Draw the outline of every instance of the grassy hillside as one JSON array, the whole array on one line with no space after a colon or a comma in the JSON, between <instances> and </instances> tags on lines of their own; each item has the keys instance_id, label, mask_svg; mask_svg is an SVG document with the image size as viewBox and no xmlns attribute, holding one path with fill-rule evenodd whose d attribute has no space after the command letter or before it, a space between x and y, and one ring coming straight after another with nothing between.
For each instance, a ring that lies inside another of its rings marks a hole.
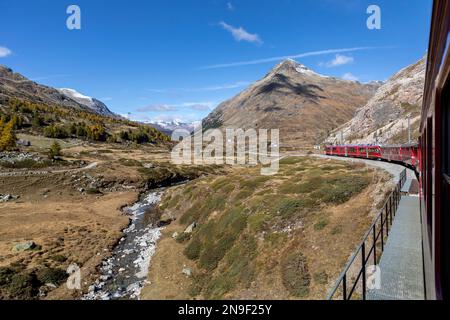
<instances>
[{"instance_id":1,"label":"grassy hillside","mask_svg":"<svg viewBox=\"0 0 450 320\"><path fill-rule=\"evenodd\" d=\"M6 99L0 103L0 125L5 125L10 122L13 122L16 133L24 133L62 139L69 138L74 138L92 141L105 141L113 143L124 143L129 142L141 144L146 143L158 144L169 142L169 137L152 127L123 119L108 117L68 107L57 106L28 102L28 101L12 98Z\"/></svg>"},{"instance_id":2,"label":"grassy hillside","mask_svg":"<svg viewBox=\"0 0 450 320\"><path fill-rule=\"evenodd\" d=\"M372 220L371 212L377 208L371 206L384 197L386 178L384 174L361 165L305 157L282 159L280 173L273 177L258 176L257 168L249 169L237 169L225 176L217 178L209 177L173 189L167 193L159 208L165 217L170 217L177 220L165 230L152 264L149 280L153 283L143 291L143 298L192 298L219 299L224 298L239 299L243 298L258 299L302 299L323 298ZM181 274L182 266L189 266L193 272L192 278ZM182 232L194 222L198 224L193 233Z\"/></svg>"}]
</instances>

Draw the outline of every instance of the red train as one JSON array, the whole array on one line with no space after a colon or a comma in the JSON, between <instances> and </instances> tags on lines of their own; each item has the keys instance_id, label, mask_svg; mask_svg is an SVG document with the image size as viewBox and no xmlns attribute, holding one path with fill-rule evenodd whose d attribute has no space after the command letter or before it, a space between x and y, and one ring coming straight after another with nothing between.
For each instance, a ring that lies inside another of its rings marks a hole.
<instances>
[{"instance_id":1,"label":"red train","mask_svg":"<svg viewBox=\"0 0 450 320\"><path fill-rule=\"evenodd\" d=\"M397 162L407 166L417 171L419 170L419 148L417 144L411 144L409 145L388 146L374 145L352 145L330 146L325 146L325 153L328 155L359 158L377 160L383 160L393 162Z\"/></svg>"},{"instance_id":2,"label":"red train","mask_svg":"<svg viewBox=\"0 0 450 320\"><path fill-rule=\"evenodd\" d=\"M434 0L427 65L419 143L418 145L384 146L363 145L357 146L326 146L326 154L332 155L394 161L415 169L418 175L421 189L420 195L421 201L422 241L424 260L424 276L426 291L426 299L450 299L450 212L449 208L450 196L450 0Z\"/></svg>"}]
</instances>

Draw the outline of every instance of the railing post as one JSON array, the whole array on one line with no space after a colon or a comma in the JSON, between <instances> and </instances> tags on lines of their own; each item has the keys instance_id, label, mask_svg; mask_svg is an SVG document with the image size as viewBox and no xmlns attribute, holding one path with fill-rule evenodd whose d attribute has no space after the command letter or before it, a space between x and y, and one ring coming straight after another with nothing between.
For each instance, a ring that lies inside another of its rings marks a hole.
<instances>
[{"instance_id":1,"label":"railing post","mask_svg":"<svg viewBox=\"0 0 450 320\"><path fill-rule=\"evenodd\" d=\"M387 203L384 210L385 210L385 214L386 230L386 236L389 236L389 215L387 209L388 211L388 208Z\"/></svg>"},{"instance_id":2,"label":"railing post","mask_svg":"<svg viewBox=\"0 0 450 320\"><path fill-rule=\"evenodd\" d=\"M374 257L374 265L377 265L377 261L376 248L376 222L373 227L373 231L372 229L373 235L373 243L374 253L373 251Z\"/></svg>"},{"instance_id":3,"label":"railing post","mask_svg":"<svg viewBox=\"0 0 450 320\"><path fill-rule=\"evenodd\" d=\"M366 268L365 249L365 243L364 241L361 248L362 256L362 294L363 300L366 300Z\"/></svg>"},{"instance_id":4,"label":"railing post","mask_svg":"<svg viewBox=\"0 0 450 320\"><path fill-rule=\"evenodd\" d=\"M344 301L347 300L347 288L346 277L347 279L346 272L343 277L343 299Z\"/></svg>"},{"instance_id":5,"label":"railing post","mask_svg":"<svg viewBox=\"0 0 450 320\"><path fill-rule=\"evenodd\" d=\"M391 227L393 223L393 216L395 216L395 214L393 214L393 209L392 202L391 200L393 199L390 199L389 202L389 209L390 223Z\"/></svg>"},{"instance_id":6,"label":"railing post","mask_svg":"<svg viewBox=\"0 0 450 320\"><path fill-rule=\"evenodd\" d=\"M383 216L383 211L381 211L381 221L380 225L381 239L381 250L383 253L384 249L384 233Z\"/></svg>"}]
</instances>

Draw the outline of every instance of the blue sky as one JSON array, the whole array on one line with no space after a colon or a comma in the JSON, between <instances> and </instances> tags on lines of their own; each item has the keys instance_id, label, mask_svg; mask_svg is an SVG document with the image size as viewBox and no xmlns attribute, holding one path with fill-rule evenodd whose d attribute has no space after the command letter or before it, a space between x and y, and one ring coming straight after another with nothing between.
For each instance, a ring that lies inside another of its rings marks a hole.
<instances>
[{"instance_id":1,"label":"blue sky","mask_svg":"<svg viewBox=\"0 0 450 320\"><path fill-rule=\"evenodd\" d=\"M279 0L275 1L255 0L113 0L57 0L0 0L0 63L40 83L59 88L64 87L73 88L84 94L103 100L114 112L122 114L131 113L133 118L143 120L172 120L192 121L200 119L209 113L211 108L241 91L250 83L263 77L282 57L297 56L296 60L322 74L357 79L362 82L374 80L385 80L401 68L421 58L427 51L432 0ZM382 30L370 30L366 27L367 7L372 4L379 5L382 13ZM68 30L66 26L66 9L71 3L81 7L81 30Z\"/></svg>"}]
</instances>

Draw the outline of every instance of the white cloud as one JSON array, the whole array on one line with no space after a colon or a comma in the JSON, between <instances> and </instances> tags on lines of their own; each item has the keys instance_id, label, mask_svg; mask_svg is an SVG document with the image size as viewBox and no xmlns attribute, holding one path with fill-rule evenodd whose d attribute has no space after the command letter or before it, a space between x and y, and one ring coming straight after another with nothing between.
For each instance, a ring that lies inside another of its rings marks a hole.
<instances>
[{"instance_id":1,"label":"white cloud","mask_svg":"<svg viewBox=\"0 0 450 320\"><path fill-rule=\"evenodd\" d=\"M217 103L215 102L187 102L189 103L185 103L181 104L182 107L186 107L196 111L208 111L214 109L215 106L217 106Z\"/></svg>"},{"instance_id":2,"label":"white cloud","mask_svg":"<svg viewBox=\"0 0 450 320\"><path fill-rule=\"evenodd\" d=\"M261 44L263 43L258 34L252 34L248 32L243 28L241 27L237 28L230 25L222 21L218 24L225 30L230 32L236 41L240 42L241 41L246 41L252 43Z\"/></svg>"},{"instance_id":3,"label":"white cloud","mask_svg":"<svg viewBox=\"0 0 450 320\"><path fill-rule=\"evenodd\" d=\"M187 102L176 104L155 104L136 109L136 112L142 113L153 112L159 112L163 113L170 112L180 111L180 109L185 109L187 108L196 111L206 111L214 109L215 106L217 106L217 102L205 101L207 102Z\"/></svg>"},{"instance_id":4,"label":"white cloud","mask_svg":"<svg viewBox=\"0 0 450 320\"><path fill-rule=\"evenodd\" d=\"M231 89L243 87L248 85L252 83L251 82L245 81L238 81L238 82L227 84L209 86L198 88L182 89L182 90L190 92L205 91L217 91Z\"/></svg>"},{"instance_id":5,"label":"white cloud","mask_svg":"<svg viewBox=\"0 0 450 320\"><path fill-rule=\"evenodd\" d=\"M324 50L307 52L294 55L282 56L260 59L228 63L212 65L202 67L199 69L214 69L221 68L236 67L240 66L260 64L289 59L297 59L306 57L315 56L326 55L336 53L353 52L358 51L380 49L389 47L356 47L352 48L330 49Z\"/></svg>"},{"instance_id":6,"label":"white cloud","mask_svg":"<svg viewBox=\"0 0 450 320\"><path fill-rule=\"evenodd\" d=\"M0 46L0 58L3 58L8 56L12 54L12 51L6 47L4 47Z\"/></svg>"},{"instance_id":7,"label":"white cloud","mask_svg":"<svg viewBox=\"0 0 450 320\"><path fill-rule=\"evenodd\" d=\"M323 62L318 65L322 66L331 67L335 67L344 65L349 64L354 62L354 58L353 57L340 54L336 54L336 55L334 59L330 61L325 63Z\"/></svg>"},{"instance_id":8,"label":"white cloud","mask_svg":"<svg viewBox=\"0 0 450 320\"><path fill-rule=\"evenodd\" d=\"M227 9L230 11L234 11L235 9L234 5L230 2L227 2Z\"/></svg>"},{"instance_id":9,"label":"white cloud","mask_svg":"<svg viewBox=\"0 0 450 320\"><path fill-rule=\"evenodd\" d=\"M247 86L251 84L253 82L245 81L237 81L239 82L230 83L226 84L214 85L196 88L184 88L162 89L148 89L148 91L156 93L161 93L176 92L180 91L189 92L197 92L218 91L222 90L233 89Z\"/></svg>"},{"instance_id":10,"label":"white cloud","mask_svg":"<svg viewBox=\"0 0 450 320\"><path fill-rule=\"evenodd\" d=\"M360 79L351 73L345 73L342 77L342 79L352 81L357 81Z\"/></svg>"},{"instance_id":11,"label":"white cloud","mask_svg":"<svg viewBox=\"0 0 450 320\"><path fill-rule=\"evenodd\" d=\"M151 105L140 108L135 111L142 113L149 112L170 112L175 111L177 110L175 106L173 106L165 104L153 104L155 105Z\"/></svg>"}]
</instances>

